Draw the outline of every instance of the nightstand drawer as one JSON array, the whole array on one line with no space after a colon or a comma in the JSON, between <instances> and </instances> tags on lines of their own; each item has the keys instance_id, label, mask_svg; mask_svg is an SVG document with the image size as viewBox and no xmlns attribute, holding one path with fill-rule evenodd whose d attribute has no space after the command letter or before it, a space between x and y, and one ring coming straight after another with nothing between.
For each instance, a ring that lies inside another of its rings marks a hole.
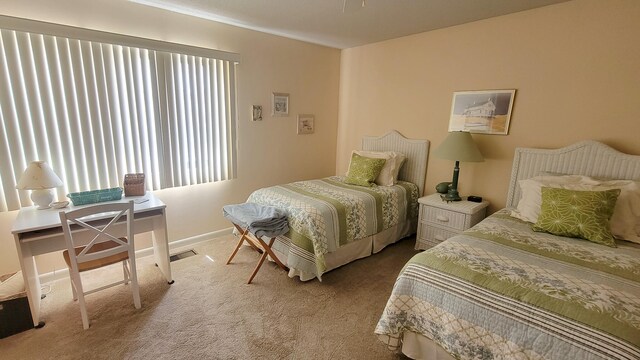
<instances>
[{"instance_id":1,"label":"nightstand drawer","mask_svg":"<svg viewBox=\"0 0 640 360\"><path fill-rule=\"evenodd\" d=\"M486 200L480 203L470 202L466 200L454 202L443 202L439 194L432 194L419 198L420 210L418 227L416 239L416 249L421 250L427 249L438 244L447 239L468 229L483 219L486 213L486 209L489 204Z\"/></svg>"},{"instance_id":2,"label":"nightstand drawer","mask_svg":"<svg viewBox=\"0 0 640 360\"><path fill-rule=\"evenodd\" d=\"M425 212L422 217L423 221L425 221L461 231L466 229L467 219L466 214L458 212L446 210L429 206L421 208Z\"/></svg>"},{"instance_id":3,"label":"nightstand drawer","mask_svg":"<svg viewBox=\"0 0 640 360\"><path fill-rule=\"evenodd\" d=\"M418 241L424 243L430 246L426 247L434 246L451 237L460 233L458 232L434 226L420 226L418 237Z\"/></svg>"}]
</instances>

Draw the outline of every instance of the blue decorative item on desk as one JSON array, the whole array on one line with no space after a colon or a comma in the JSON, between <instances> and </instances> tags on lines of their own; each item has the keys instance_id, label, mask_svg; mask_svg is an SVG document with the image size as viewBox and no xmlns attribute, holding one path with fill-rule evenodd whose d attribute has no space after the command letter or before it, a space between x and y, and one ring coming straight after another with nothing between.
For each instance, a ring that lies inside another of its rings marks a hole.
<instances>
[{"instance_id":1,"label":"blue decorative item on desk","mask_svg":"<svg viewBox=\"0 0 640 360\"><path fill-rule=\"evenodd\" d=\"M120 200L122 197L123 188L119 187L114 188L71 193L66 196L72 201L74 206L91 204L96 203L109 201Z\"/></svg>"}]
</instances>

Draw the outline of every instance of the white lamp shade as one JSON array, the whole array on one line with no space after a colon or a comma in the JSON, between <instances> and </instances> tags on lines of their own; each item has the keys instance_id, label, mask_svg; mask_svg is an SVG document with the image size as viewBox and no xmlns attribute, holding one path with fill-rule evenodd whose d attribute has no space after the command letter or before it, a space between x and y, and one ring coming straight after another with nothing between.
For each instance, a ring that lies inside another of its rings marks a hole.
<instances>
[{"instance_id":1,"label":"white lamp shade","mask_svg":"<svg viewBox=\"0 0 640 360\"><path fill-rule=\"evenodd\" d=\"M43 161L32 161L21 176L16 186L16 189L25 190L35 190L55 188L63 185L61 180L47 163Z\"/></svg>"},{"instance_id":2,"label":"white lamp shade","mask_svg":"<svg viewBox=\"0 0 640 360\"><path fill-rule=\"evenodd\" d=\"M451 132L439 147L435 149L433 153L436 157L449 160L465 162L481 162L485 160L482 155L469 132L458 131L454 132Z\"/></svg>"}]
</instances>

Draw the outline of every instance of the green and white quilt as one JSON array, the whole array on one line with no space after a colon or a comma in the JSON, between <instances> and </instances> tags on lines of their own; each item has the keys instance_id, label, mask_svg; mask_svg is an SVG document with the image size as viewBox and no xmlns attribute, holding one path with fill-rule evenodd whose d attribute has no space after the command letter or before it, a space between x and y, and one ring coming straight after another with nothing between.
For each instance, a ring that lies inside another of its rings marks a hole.
<instances>
[{"instance_id":1,"label":"green and white quilt","mask_svg":"<svg viewBox=\"0 0 640 360\"><path fill-rule=\"evenodd\" d=\"M252 193L246 201L278 207L287 211L290 231L277 239L275 247L284 244L288 266L307 273L314 274L320 279L322 274L326 271L325 254L335 251L342 246L375 234L407 221L412 222L414 232L417 221L418 189L415 184L400 181L394 186L363 187L344 183L344 177L334 176L328 178L297 182L260 189Z\"/></svg>"},{"instance_id":2,"label":"green and white quilt","mask_svg":"<svg viewBox=\"0 0 640 360\"><path fill-rule=\"evenodd\" d=\"M458 359L640 359L640 247L633 243L619 242L617 249L582 240L533 232L529 224L509 216L503 209L469 230L413 257L399 275L390 298L375 330L378 337L392 349L399 348L404 331L411 331L429 337Z\"/></svg>"}]
</instances>

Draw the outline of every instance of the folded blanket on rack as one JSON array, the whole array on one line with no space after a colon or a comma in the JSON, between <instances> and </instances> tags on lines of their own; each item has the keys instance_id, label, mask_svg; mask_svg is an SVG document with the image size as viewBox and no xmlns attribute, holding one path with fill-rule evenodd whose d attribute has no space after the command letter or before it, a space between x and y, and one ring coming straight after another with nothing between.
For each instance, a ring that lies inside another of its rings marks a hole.
<instances>
[{"instance_id":1,"label":"folded blanket on rack","mask_svg":"<svg viewBox=\"0 0 640 360\"><path fill-rule=\"evenodd\" d=\"M267 236L268 237L274 237L285 234L289 231L287 216L287 212L275 207L262 205L254 203L242 203L244 204L227 205L223 206L223 215L232 222L248 230L257 237Z\"/></svg>"}]
</instances>

